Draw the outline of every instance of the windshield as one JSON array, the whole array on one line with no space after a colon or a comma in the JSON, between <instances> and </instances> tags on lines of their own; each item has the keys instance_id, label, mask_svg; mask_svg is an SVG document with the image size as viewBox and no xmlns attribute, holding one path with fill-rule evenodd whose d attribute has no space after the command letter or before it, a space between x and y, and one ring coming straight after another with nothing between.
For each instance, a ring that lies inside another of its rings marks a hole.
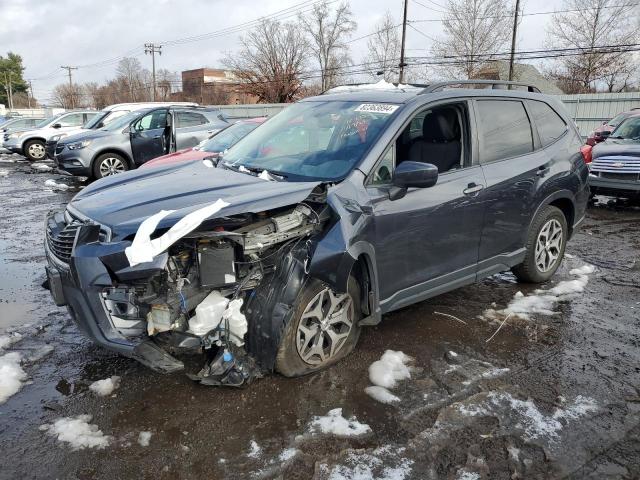
<instances>
[{"instance_id":1,"label":"windshield","mask_svg":"<svg viewBox=\"0 0 640 480\"><path fill-rule=\"evenodd\" d=\"M249 169L264 170L293 180L304 181L336 181L345 177L360 161L398 109L398 105L339 101L324 101L322 102L300 102L289 107L264 124L254 132L241 140L226 153L222 164L238 168L242 166Z\"/></svg>"},{"instance_id":2,"label":"windshield","mask_svg":"<svg viewBox=\"0 0 640 480\"><path fill-rule=\"evenodd\" d=\"M207 152L216 153L222 152L235 144L260 124L252 122L253 123L237 123L232 125L217 133L209 139L204 142L200 148L200 150Z\"/></svg>"},{"instance_id":3,"label":"windshield","mask_svg":"<svg viewBox=\"0 0 640 480\"><path fill-rule=\"evenodd\" d=\"M106 131L116 131L123 128L127 127L130 123L138 118L148 112L148 110L138 110L133 112L130 112L118 118L101 128L101 130Z\"/></svg>"},{"instance_id":4,"label":"windshield","mask_svg":"<svg viewBox=\"0 0 640 480\"><path fill-rule=\"evenodd\" d=\"M629 116L627 113L622 113L616 116L608 122L608 125L612 127L616 127Z\"/></svg>"},{"instance_id":5,"label":"windshield","mask_svg":"<svg viewBox=\"0 0 640 480\"><path fill-rule=\"evenodd\" d=\"M112 112L101 112L100 114L96 114L92 119L87 122L84 126L85 129L93 129L104 119Z\"/></svg>"},{"instance_id":6,"label":"windshield","mask_svg":"<svg viewBox=\"0 0 640 480\"><path fill-rule=\"evenodd\" d=\"M52 119L48 118L42 120L35 125L34 128L40 128L44 127L51 122ZM55 116L54 118L56 118Z\"/></svg>"},{"instance_id":7,"label":"windshield","mask_svg":"<svg viewBox=\"0 0 640 480\"><path fill-rule=\"evenodd\" d=\"M609 138L618 139L623 139L640 140L640 117L634 117L626 120L619 125L611 134Z\"/></svg>"}]
</instances>

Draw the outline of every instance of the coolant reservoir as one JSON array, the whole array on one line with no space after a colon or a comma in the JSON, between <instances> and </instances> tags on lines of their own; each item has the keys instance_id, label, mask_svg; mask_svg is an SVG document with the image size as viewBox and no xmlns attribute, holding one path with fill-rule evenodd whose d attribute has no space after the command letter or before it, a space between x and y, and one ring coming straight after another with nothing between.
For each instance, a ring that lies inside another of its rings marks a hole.
<instances>
[{"instance_id":1,"label":"coolant reservoir","mask_svg":"<svg viewBox=\"0 0 640 480\"><path fill-rule=\"evenodd\" d=\"M224 313L230 300L221 295L219 291L213 290L195 309L196 315L189 320L189 331L196 335L201 336L216 328L221 322L223 311Z\"/></svg>"},{"instance_id":2,"label":"coolant reservoir","mask_svg":"<svg viewBox=\"0 0 640 480\"><path fill-rule=\"evenodd\" d=\"M230 335L230 340L238 346L242 346L244 343L244 335L247 333L248 327L247 321L245 315L240 310L243 303L242 299L235 299L230 302L222 317L228 321L228 326Z\"/></svg>"}]
</instances>

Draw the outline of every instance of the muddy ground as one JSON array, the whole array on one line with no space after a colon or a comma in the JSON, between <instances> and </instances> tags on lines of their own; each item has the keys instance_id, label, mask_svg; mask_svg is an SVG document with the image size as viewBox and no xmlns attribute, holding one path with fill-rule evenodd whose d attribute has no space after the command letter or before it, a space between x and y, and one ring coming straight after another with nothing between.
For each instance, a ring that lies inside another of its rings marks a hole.
<instances>
[{"instance_id":1,"label":"muddy ground","mask_svg":"<svg viewBox=\"0 0 640 480\"><path fill-rule=\"evenodd\" d=\"M603 198L590 208L585 223L569 245L561 270L545 289L578 277L569 270L588 264L596 266L583 293L566 298L555 307L556 315L532 314L528 320L511 316L493 338L502 318L487 320L485 310L505 308L519 290L530 295L536 287L516 283L512 275L504 274L385 316L380 326L364 329L356 352L334 368L298 380L269 375L243 390L211 388L195 384L183 375L161 375L91 344L79 333L64 309L55 307L44 289L43 218L48 209L63 206L83 184L45 169L35 170L18 156L0 155L0 333L18 331L23 337L0 353L20 352L28 378L21 390L0 406L0 478L5 479L51 478L66 479L316 478L465 479L567 478L571 479L640 478L640 208ZM388 349L399 350L413 357L411 377L392 390L401 401L387 406L374 400L363 391L369 384L368 367ZM61 418L87 414L107 438L108 447L76 450L41 428ZM339 407L344 415L370 427L366 434L348 437L312 432L313 419ZM92 382L115 375L122 377L120 387L109 396L99 397L87 388ZM148 447L138 444L140 431L152 432ZM65 190L44 183L50 179L73 187Z\"/></svg>"}]
</instances>

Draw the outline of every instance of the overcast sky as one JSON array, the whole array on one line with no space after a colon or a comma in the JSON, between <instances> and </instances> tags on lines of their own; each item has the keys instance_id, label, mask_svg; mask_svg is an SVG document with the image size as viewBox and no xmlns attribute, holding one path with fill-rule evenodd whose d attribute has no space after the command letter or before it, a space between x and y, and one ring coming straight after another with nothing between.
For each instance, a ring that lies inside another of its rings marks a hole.
<instances>
[{"instance_id":1,"label":"overcast sky","mask_svg":"<svg viewBox=\"0 0 640 480\"><path fill-rule=\"evenodd\" d=\"M88 0L0 0L0 56L10 50L23 56L26 78L33 79L35 97L45 101L54 86L67 80L61 65L82 66L72 74L77 82L103 81L114 76L115 62L124 55L135 56L147 67L151 69L151 57L143 55L144 42L161 42L213 32L242 24L306 2L299 0ZM176 72L203 67L218 67L225 53L236 49L238 38L242 31L194 42L164 46L156 65ZM388 8L399 24L402 17L402 0L349 0L358 28L352 39L372 32L375 25ZM542 49L545 27L551 15L525 15L520 26L518 49ZM409 0L408 16L409 20L437 20L442 18L441 6L447 0ZM407 55L428 55L432 41L409 27L407 31ZM561 7L563 0L523 0L525 13L552 11ZM441 24L438 20L413 24L429 37L438 37L441 33ZM366 52L367 38L351 42L353 62L359 63Z\"/></svg>"}]
</instances>

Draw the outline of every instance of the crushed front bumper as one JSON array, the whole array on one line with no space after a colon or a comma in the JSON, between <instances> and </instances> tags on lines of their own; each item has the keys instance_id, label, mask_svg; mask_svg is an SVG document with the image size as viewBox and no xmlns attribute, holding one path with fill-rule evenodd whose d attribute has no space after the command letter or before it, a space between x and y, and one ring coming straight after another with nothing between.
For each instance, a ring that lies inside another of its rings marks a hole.
<instances>
[{"instance_id":1,"label":"crushed front bumper","mask_svg":"<svg viewBox=\"0 0 640 480\"><path fill-rule=\"evenodd\" d=\"M607 178L594 175L589 175L589 183L592 194L598 194L611 196L630 197L640 197L640 180L638 180L638 174L631 174L628 176L633 178L629 180Z\"/></svg>"}]
</instances>

